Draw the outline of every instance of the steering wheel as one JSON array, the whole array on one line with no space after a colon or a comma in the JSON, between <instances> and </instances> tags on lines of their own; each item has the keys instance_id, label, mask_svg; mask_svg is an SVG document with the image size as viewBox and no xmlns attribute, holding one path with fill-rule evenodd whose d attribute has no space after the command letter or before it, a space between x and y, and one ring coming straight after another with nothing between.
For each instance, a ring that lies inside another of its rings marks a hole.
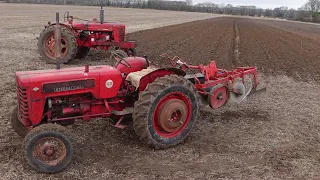
<instances>
[{"instance_id":1,"label":"steering wheel","mask_svg":"<svg viewBox=\"0 0 320 180\"><path fill-rule=\"evenodd\" d=\"M124 58L126 57L122 56L121 55L119 52L115 51L110 53L114 56L114 59L118 62L116 63L121 64L129 68L131 68L131 66ZM124 62L126 63L123 63Z\"/></svg>"}]
</instances>

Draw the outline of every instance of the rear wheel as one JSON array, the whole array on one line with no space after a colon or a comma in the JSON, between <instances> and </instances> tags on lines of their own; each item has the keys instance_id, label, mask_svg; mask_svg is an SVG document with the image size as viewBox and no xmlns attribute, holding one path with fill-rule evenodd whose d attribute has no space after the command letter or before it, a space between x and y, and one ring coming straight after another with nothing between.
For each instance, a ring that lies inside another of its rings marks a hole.
<instances>
[{"instance_id":1,"label":"rear wheel","mask_svg":"<svg viewBox=\"0 0 320 180\"><path fill-rule=\"evenodd\" d=\"M133 48L131 48L127 50L128 57L129 56L137 56L136 50Z\"/></svg>"},{"instance_id":2,"label":"rear wheel","mask_svg":"<svg viewBox=\"0 0 320 180\"><path fill-rule=\"evenodd\" d=\"M56 26L50 26L43 30L43 31L40 35L39 39L38 40L38 50L42 59L46 61L49 64L55 64L58 62L55 58L55 46L54 31L54 27ZM61 62L66 63L74 59L77 53L77 43L75 35L68 29L62 26L61 31Z\"/></svg>"},{"instance_id":3,"label":"rear wheel","mask_svg":"<svg viewBox=\"0 0 320 180\"><path fill-rule=\"evenodd\" d=\"M78 47L77 53L75 58L78 59L82 59L83 58L89 53L90 49L89 47Z\"/></svg>"},{"instance_id":4,"label":"rear wheel","mask_svg":"<svg viewBox=\"0 0 320 180\"><path fill-rule=\"evenodd\" d=\"M189 134L197 118L199 109L199 97L193 84L182 77L171 75L159 78L154 82L148 85L145 91L141 93L139 99L135 104L133 115L133 122L135 131L141 140L149 146L155 149L163 149L175 146L183 142Z\"/></svg>"},{"instance_id":5,"label":"rear wheel","mask_svg":"<svg viewBox=\"0 0 320 180\"><path fill-rule=\"evenodd\" d=\"M23 144L24 149L25 153L24 157L28 164L36 170L40 172L47 173L55 173L61 171L67 167L71 161L73 153L73 140L71 135L66 128L56 124L43 124L31 130L29 134L25 138Z\"/></svg>"}]
</instances>

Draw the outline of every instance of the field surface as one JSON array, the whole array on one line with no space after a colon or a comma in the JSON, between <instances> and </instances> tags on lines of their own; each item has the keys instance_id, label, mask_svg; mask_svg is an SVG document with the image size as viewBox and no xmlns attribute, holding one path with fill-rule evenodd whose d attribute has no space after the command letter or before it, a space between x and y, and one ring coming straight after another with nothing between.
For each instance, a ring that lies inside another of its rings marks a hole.
<instances>
[{"instance_id":1,"label":"field surface","mask_svg":"<svg viewBox=\"0 0 320 180\"><path fill-rule=\"evenodd\" d=\"M192 64L208 63L212 59L216 60L219 67L230 69L239 66L257 66L261 77L261 85L267 87L267 92L249 98L242 104L229 104L216 112L204 108L191 135L185 144L165 151L154 151L144 147L137 138L130 123L126 131L113 128L110 121L99 119L86 123L77 123L69 128L77 137L78 150L74 161L68 169L60 174L46 175L37 173L23 163L21 145L22 139L16 135L10 127L9 118L16 101L14 75L15 71L54 68L54 66L45 64L39 57L36 47L36 39L44 23L53 17L58 6L0 5L0 23L10 22L0 28L0 59L2 64L0 68L1 95L0 108L0 179L298 179L320 179L320 103L319 99L320 85L319 69L320 65L320 26L297 23L229 17L221 17L209 19L213 15L185 13L178 17L179 13L162 11L120 10L111 8L113 20L117 19L127 24L130 32L128 38L139 41L138 55L147 55L154 64L164 65L168 63L158 56L163 53L179 56ZM76 60L62 67L83 65L87 63L97 65L114 63L107 60L104 52L92 50L85 60ZM71 7L73 13L81 12L88 18L97 11L92 7ZM178 23L182 24L163 27L159 27ZM182 23L191 20L200 20L192 22Z\"/></svg>"}]
</instances>

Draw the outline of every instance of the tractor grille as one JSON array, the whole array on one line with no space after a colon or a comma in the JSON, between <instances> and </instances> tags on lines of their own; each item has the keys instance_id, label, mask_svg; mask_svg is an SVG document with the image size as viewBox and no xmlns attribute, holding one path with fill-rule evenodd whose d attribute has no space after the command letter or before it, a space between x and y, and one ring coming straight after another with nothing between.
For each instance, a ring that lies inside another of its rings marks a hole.
<instances>
[{"instance_id":1,"label":"tractor grille","mask_svg":"<svg viewBox=\"0 0 320 180\"><path fill-rule=\"evenodd\" d=\"M125 41L125 28L120 28L119 31L119 41L121 42Z\"/></svg>"},{"instance_id":2,"label":"tractor grille","mask_svg":"<svg viewBox=\"0 0 320 180\"><path fill-rule=\"evenodd\" d=\"M29 118L29 114L28 99L28 93L27 88L22 88L18 86L17 91L18 89L18 97L19 113L21 120L27 119Z\"/></svg>"}]
</instances>

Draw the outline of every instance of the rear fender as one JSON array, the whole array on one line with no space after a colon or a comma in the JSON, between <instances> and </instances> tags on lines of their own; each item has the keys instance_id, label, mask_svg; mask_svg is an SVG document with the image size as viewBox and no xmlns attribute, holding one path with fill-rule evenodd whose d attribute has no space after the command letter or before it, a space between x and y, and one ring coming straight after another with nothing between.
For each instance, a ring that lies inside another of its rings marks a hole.
<instances>
[{"instance_id":1,"label":"rear fender","mask_svg":"<svg viewBox=\"0 0 320 180\"><path fill-rule=\"evenodd\" d=\"M76 35L77 33L77 31L75 30L69 25L61 23L59 23L59 25L68 29L73 33ZM55 26L56 24L57 23L53 23L47 26L44 27L46 28L51 26Z\"/></svg>"},{"instance_id":2,"label":"rear fender","mask_svg":"<svg viewBox=\"0 0 320 180\"><path fill-rule=\"evenodd\" d=\"M184 71L176 68L161 68L163 69L159 69L148 74L141 78L139 86L139 90L140 92L145 90L148 84L154 82L157 78L166 76L167 75L176 74L176 75L184 77L187 74Z\"/></svg>"}]
</instances>

